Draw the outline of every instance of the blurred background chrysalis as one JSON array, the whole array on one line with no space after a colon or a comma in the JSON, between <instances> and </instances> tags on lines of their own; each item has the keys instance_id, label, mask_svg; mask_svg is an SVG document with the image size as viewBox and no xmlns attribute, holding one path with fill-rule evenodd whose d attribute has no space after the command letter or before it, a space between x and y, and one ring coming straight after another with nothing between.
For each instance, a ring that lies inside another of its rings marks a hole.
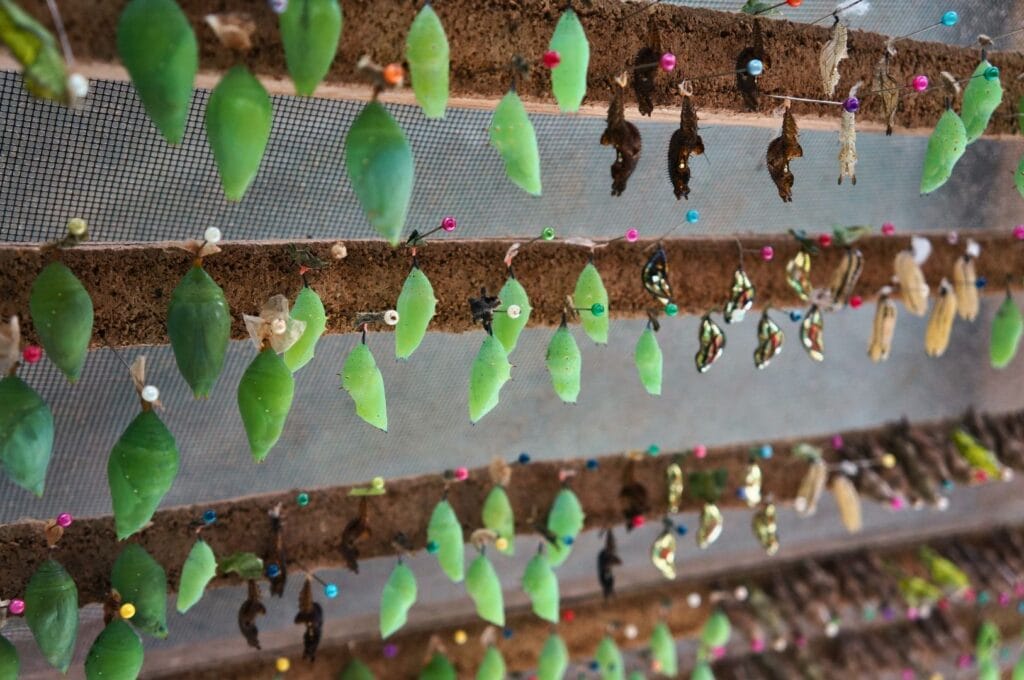
<instances>
[{"instance_id":1,"label":"blurred background chrysalis","mask_svg":"<svg viewBox=\"0 0 1024 680\"><path fill-rule=\"evenodd\" d=\"M408 65L414 94L426 118L435 119L444 117L449 95L449 44L443 27L429 0L417 15L410 27L406 42L406 61Z\"/></svg>"},{"instance_id":2,"label":"blurred background chrysalis","mask_svg":"<svg viewBox=\"0 0 1024 680\"><path fill-rule=\"evenodd\" d=\"M553 631L548 637L540 653L537 664L537 680L562 680L568 668L569 662L569 656L567 647L563 639Z\"/></svg>"},{"instance_id":3,"label":"blurred background chrysalis","mask_svg":"<svg viewBox=\"0 0 1024 680\"><path fill-rule=\"evenodd\" d=\"M456 671L450 660L441 652L437 651L433 655L427 665L424 667L419 676L419 680L457 680L457 676Z\"/></svg>"},{"instance_id":4,"label":"blurred background chrysalis","mask_svg":"<svg viewBox=\"0 0 1024 680\"><path fill-rule=\"evenodd\" d=\"M9 678L16 680L18 678L20 669L20 660L16 649L13 644L0 634L0 677Z\"/></svg>"},{"instance_id":5,"label":"blurred background chrysalis","mask_svg":"<svg viewBox=\"0 0 1024 680\"><path fill-rule=\"evenodd\" d=\"M504 659L500 651L493 645L489 645L485 653L477 672L476 680L505 680L507 671Z\"/></svg>"},{"instance_id":6,"label":"blurred background chrysalis","mask_svg":"<svg viewBox=\"0 0 1024 680\"><path fill-rule=\"evenodd\" d=\"M343 27L343 12L338 0L289 0L285 11L280 14L279 26L287 67L298 95L311 96L329 70L337 51Z\"/></svg>"},{"instance_id":7,"label":"blurred background chrysalis","mask_svg":"<svg viewBox=\"0 0 1024 680\"><path fill-rule=\"evenodd\" d=\"M33 324L47 356L73 384L81 375L92 333L94 313L92 300L79 279L61 262L52 262L44 268L36 278L31 289L29 304Z\"/></svg>"},{"instance_id":8,"label":"blurred background chrysalis","mask_svg":"<svg viewBox=\"0 0 1024 680\"><path fill-rule=\"evenodd\" d=\"M353 659L344 669L339 676L338 680L375 680L375 677L370 669L361 661L357 659Z\"/></svg>"},{"instance_id":9,"label":"blurred background chrysalis","mask_svg":"<svg viewBox=\"0 0 1024 680\"><path fill-rule=\"evenodd\" d=\"M678 654L675 641L668 626L665 622L660 622L655 625L650 638L650 646L652 659L657 663L657 672L666 677L676 677L678 673Z\"/></svg>"},{"instance_id":10,"label":"blurred background chrysalis","mask_svg":"<svg viewBox=\"0 0 1024 680\"><path fill-rule=\"evenodd\" d=\"M549 50L558 53L560 59L558 65L551 69L552 92L562 112L577 112L586 93L590 50L589 42L576 12L570 6L561 15L549 44Z\"/></svg>"},{"instance_id":11,"label":"blurred background chrysalis","mask_svg":"<svg viewBox=\"0 0 1024 680\"><path fill-rule=\"evenodd\" d=\"M605 636L599 644L595 654L595 658L598 664L598 669L599 675L602 680L625 680L625 668L623 656L618 646L611 636Z\"/></svg>"},{"instance_id":12,"label":"blurred background chrysalis","mask_svg":"<svg viewBox=\"0 0 1024 680\"><path fill-rule=\"evenodd\" d=\"M507 177L515 184L531 195L538 196L542 193L540 159L536 133L523 104L515 90L511 89L499 103L495 110L489 129L490 140L504 162Z\"/></svg>"}]
</instances>

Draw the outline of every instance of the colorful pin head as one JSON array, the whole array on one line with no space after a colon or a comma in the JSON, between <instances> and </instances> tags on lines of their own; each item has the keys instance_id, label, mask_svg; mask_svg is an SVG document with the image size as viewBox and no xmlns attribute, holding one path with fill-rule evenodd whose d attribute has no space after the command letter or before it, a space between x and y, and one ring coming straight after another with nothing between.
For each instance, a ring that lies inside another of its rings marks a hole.
<instances>
[{"instance_id":1,"label":"colorful pin head","mask_svg":"<svg viewBox=\"0 0 1024 680\"><path fill-rule=\"evenodd\" d=\"M669 52L665 52L661 57L659 61L659 67L666 72L671 72L675 68L677 63L676 56Z\"/></svg>"},{"instance_id":2,"label":"colorful pin head","mask_svg":"<svg viewBox=\"0 0 1024 680\"><path fill-rule=\"evenodd\" d=\"M699 222L700 216L700 212L694 209L692 209L687 212L686 217L687 222L691 224L695 224Z\"/></svg>"},{"instance_id":3,"label":"colorful pin head","mask_svg":"<svg viewBox=\"0 0 1024 680\"><path fill-rule=\"evenodd\" d=\"M759 76L763 73L764 67L763 62L758 59L753 59L748 61L745 68L747 74L751 76Z\"/></svg>"},{"instance_id":4,"label":"colorful pin head","mask_svg":"<svg viewBox=\"0 0 1024 680\"><path fill-rule=\"evenodd\" d=\"M922 92L929 87L929 78L925 75L921 74L914 77L912 81L912 85L913 89L917 92Z\"/></svg>"},{"instance_id":5,"label":"colorful pin head","mask_svg":"<svg viewBox=\"0 0 1024 680\"><path fill-rule=\"evenodd\" d=\"M951 27L957 24L959 20L958 12L951 10L946 12L942 16L941 21L942 25L947 27Z\"/></svg>"},{"instance_id":6,"label":"colorful pin head","mask_svg":"<svg viewBox=\"0 0 1024 680\"><path fill-rule=\"evenodd\" d=\"M547 50L542 57L542 62L545 67L549 69L552 69L558 66L561 62L561 57L558 51L552 50Z\"/></svg>"},{"instance_id":7,"label":"colorful pin head","mask_svg":"<svg viewBox=\"0 0 1024 680\"><path fill-rule=\"evenodd\" d=\"M846 112L851 113L855 113L859 110L860 106L860 102L858 98L854 97L848 97L843 103L843 107Z\"/></svg>"}]
</instances>

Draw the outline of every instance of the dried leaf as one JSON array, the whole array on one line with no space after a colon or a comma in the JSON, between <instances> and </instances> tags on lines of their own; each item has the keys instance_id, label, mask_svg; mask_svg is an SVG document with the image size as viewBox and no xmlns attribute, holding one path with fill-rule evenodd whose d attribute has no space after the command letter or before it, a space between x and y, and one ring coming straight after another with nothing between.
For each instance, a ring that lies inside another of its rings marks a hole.
<instances>
[{"instance_id":1,"label":"dried leaf","mask_svg":"<svg viewBox=\"0 0 1024 680\"><path fill-rule=\"evenodd\" d=\"M20 326L18 317L15 315L10 317L6 324L0 323L0 375L5 376L9 374L12 368L21 361L20 340Z\"/></svg>"},{"instance_id":2,"label":"dried leaf","mask_svg":"<svg viewBox=\"0 0 1024 680\"><path fill-rule=\"evenodd\" d=\"M211 28L222 45L239 52L249 52L252 48L252 39L256 29L256 23L251 15L241 12L233 12L218 14L209 14L204 17L205 22Z\"/></svg>"},{"instance_id":3,"label":"dried leaf","mask_svg":"<svg viewBox=\"0 0 1024 680\"><path fill-rule=\"evenodd\" d=\"M823 90L826 97L832 97L840 79L839 68L839 63L848 57L847 47L848 35L848 28L840 22L836 15L829 40L822 48L819 58L819 64Z\"/></svg>"}]
</instances>

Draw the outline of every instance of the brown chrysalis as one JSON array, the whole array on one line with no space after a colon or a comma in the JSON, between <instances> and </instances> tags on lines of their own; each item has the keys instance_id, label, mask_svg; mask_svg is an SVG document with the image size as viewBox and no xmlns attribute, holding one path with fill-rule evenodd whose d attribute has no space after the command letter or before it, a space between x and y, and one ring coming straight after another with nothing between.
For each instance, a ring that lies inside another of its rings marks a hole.
<instances>
[{"instance_id":1,"label":"brown chrysalis","mask_svg":"<svg viewBox=\"0 0 1024 680\"><path fill-rule=\"evenodd\" d=\"M746 71L747 65L751 60L760 60L766 69L771 66L771 61L765 49L761 28L761 23L756 18L753 22L753 39L752 44L741 51L736 60L736 86L749 110L757 110L759 102L759 91L757 78Z\"/></svg>"},{"instance_id":2,"label":"brown chrysalis","mask_svg":"<svg viewBox=\"0 0 1024 680\"><path fill-rule=\"evenodd\" d=\"M341 541L341 553L347 567L355 573L359 573L358 559L360 555L358 542L370 536L371 532L368 520L368 502L367 497L360 497L359 514L347 523L343 531Z\"/></svg>"},{"instance_id":3,"label":"brown chrysalis","mask_svg":"<svg viewBox=\"0 0 1024 680\"><path fill-rule=\"evenodd\" d=\"M258 583L254 580L248 580L248 597L243 603L238 613L238 623L239 629L250 646L259 650L261 648L258 636L259 632L256 622L256 617L264 615L266 610L260 599L260 589Z\"/></svg>"},{"instance_id":4,"label":"brown chrysalis","mask_svg":"<svg viewBox=\"0 0 1024 680\"><path fill-rule=\"evenodd\" d=\"M307 576L300 593L299 602L299 610L294 619L294 624L305 624L305 631L303 635L303 658L313 662L322 636L323 618L323 613L321 605L312 599L312 577Z\"/></svg>"},{"instance_id":5,"label":"brown chrysalis","mask_svg":"<svg viewBox=\"0 0 1024 680\"><path fill-rule=\"evenodd\" d=\"M803 151L798 141L798 129L789 104L789 100L786 100L781 135L770 142L767 153L767 165L771 176L778 190L779 195L784 202L792 202L792 190L795 179L790 167L790 160L803 157Z\"/></svg>"},{"instance_id":6,"label":"brown chrysalis","mask_svg":"<svg viewBox=\"0 0 1024 680\"><path fill-rule=\"evenodd\" d=\"M660 36L655 23L655 19L652 15L649 20L647 45L637 52L634 58L634 67L633 90L637 101L640 114L646 116L650 116L654 108L653 97L655 89L655 81L662 52Z\"/></svg>"},{"instance_id":7,"label":"brown chrysalis","mask_svg":"<svg viewBox=\"0 0 1024 680\"><path fill-rule=\"evenodd\" d=\"M670 142L668 154L668 173L677 200L681 198L688 198L690 192L689 183L691 176L690 157L694 155L700 155L704 153L703 141L698 132L698 117L692 101L692 93L684 82L678 87L682 98L679 128L673 133Z\"/></svg>"},{"instance_id":8,"label":"brown chrysalis","mask_svg":"<svg viewBox=\"0 0 1024 680\"><path fill-rule=\"evenodd\" d=\"M617 553L617 545L612 531L609 527L605 532L605 544L603 549L599 552L597 562L598 576L604 597L606 600L614 594L615 577L613 567L621 565L622 561Z\"/></svg>"},{"instance_id":9,"label":"brown chrysalis","mask_svg":"<svg viewBox=\"0 0 1024 680\"><path fill-rule=\"evenodd\" d=\"M619 196L624 192L629 179L636 167L642 148L641 136L635 125L625 120L624 113L625 86L628 80L628 73L624 73L614 79L612 86L613 94L608 110L606 128L601 137L600 144L615 147L616 157L611 167L612 185L611 196Z\"/></svg>"},{"instance_id":10,"label":"brown chrysalis","mask_svg":"<svg viewBox=\"0 0 1024 680\"><path fill-rule=\"evenodd\" d=\"M883 117L886 122L886 135L891 137L900 98L900 84L889 72L890 57L895 55L895 50L891 45L887 45L884 53L875 66L872 88L872 93L878 95L881 102Z\"/></svg>"}]
</instances>

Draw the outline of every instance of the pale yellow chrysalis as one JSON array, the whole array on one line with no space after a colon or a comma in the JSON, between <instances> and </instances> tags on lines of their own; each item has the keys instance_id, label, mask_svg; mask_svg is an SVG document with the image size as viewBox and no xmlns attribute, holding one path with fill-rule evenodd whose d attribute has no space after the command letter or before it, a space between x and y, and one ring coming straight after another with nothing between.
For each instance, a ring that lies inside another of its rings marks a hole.
<instances>
[{"instance_id":1,"label":"pale yellow chrysalis","mask_svg":"<svg viewBox=\"0 0 1024 680\"><path fill-rule=\"evenodd\" d=\"M895 303L891 300L888 287L886 287L881 294L878 301L872 328L872 332L868 347L868 355L873 362L885 361L889 357L898 311Z\"/></svg>"},{"instance_id":2,"label":"pale yellow chrysalis","mask_svg":"<svg viewBox=\"0 0 1024 680\"><path fill-rule=\"evenodd\" d=\"M974 321L979 313L979 294L977 286L977 277L974 261L980 253L980 247L976 241L969 240L964 254L955 261L953 268L953 285L957 300L957 316L967 321Z\"/></svg>"},{"instance_id":3,"label":"pale yellow chrysalis","mask_svg":"<svg viewBox=\"0 0 1024 680\"><path fill-rule=\"evenodd\" d=\"M940 357L947 349L952 328L957 312L957 297L953 290L953 286L944 278L940 285L937 301L928 322L925 335L925 350L928 355L934 357Z\"/></svg>"},{"instance_id":4,"label":"pale yellow chrysalis","mask_svg":"<svg viewBox=\"0 0 1024 680\"><path fill-rule=\"evenodd\" d=\"M826 463L819 457L809 461L809 466L800 483L797 494L794 500L794 509L802 516L810 516L816 513L817 504L825 485L828 475L828 469Z\"/></svg>"},{"instance_id":5,"label":"pale yellow chrysalis","mask_svg":"<svg viewBox=\"0 0 1024 680\"><path fill-rule=\"evenodd\" d=\"M858 159L856 148L856 111L847 111L844 107L841 113L841 122L839 136L840 149L838 156L840 171L838 182L841 186L844 177L850 177L852 185L856 185L856 166ZM853 99L862 83L858 82L850 91L849 97Z\"/></svg>"},{"instance_id":6,"label":"pale yellow chrysalis","mask_svg":"<svg viewBox=\"0 0 1024 680\"><path fill-rule=\"evenodd\" d=\"M819 65L823 89L825 96L832 97L839 82L840 76L838 68L840 62L848 57L847 45L848 39L848 28L836 18L831 33L829 41L824 44L819 56Z\"/></svg>"},{"instance_id":7,"label":"pale yellow chrysalis","mask_svg":"<svg viewBox=\"0 0 1024 680\"><path fill-rule=\"evenodd\" d=\"M842 522L849 533L859 533L862 528L862 519L860 497L852 481L844 475L835 475L830 484L830 489L836 502Z\"/></svg>"},{"instance_id":8,"label":"pale yellow chrysalis","mask_svg":"<svg viewBox=\"0 0 1024 680\"><path fill-rule=\"evenodd\" d=\"M911 249L899 252L894 261L894 269L896 278L899 282L901 297L908 312L916 316L924 316L928 308L929 288L924 276L921 266L931 253L931 243L923 237L913 237Z\"/></svg>"}]
</instances>

